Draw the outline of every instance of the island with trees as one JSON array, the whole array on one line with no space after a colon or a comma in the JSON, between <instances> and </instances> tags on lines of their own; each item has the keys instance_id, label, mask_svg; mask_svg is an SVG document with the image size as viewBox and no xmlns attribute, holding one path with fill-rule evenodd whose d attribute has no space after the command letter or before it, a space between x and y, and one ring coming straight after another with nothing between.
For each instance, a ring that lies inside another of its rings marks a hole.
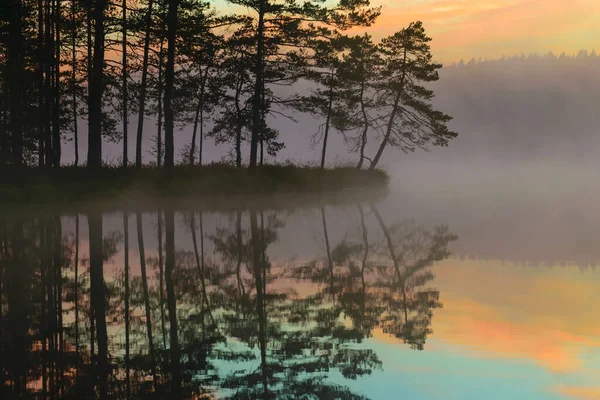
<instances>
[{"instance_id":1,"label":"island with trees","mask_svg":"<svg viewBox=\"0 0 600 400\"><path fill-rule=\"evenodd\" d=\"M389 36L376 41L369 33L356 34L354 28L370 27L383 11L364 0L342 0L331 4L318 1L229 0L227 8L199 0L8 0L0 9L0 197L4 203L43 203L115 197L129 191L145 196L195 196L201 194L245 194L254 191L264 192L337 190L351 186L385 186L388 176L380 169L383 152L389 147L406 152L431 146L445 146L457 135L446 126L451 117L431 106L434 93L429 83L437 80L441 64L434 62L423 23L417 21ZM321 121L318 132L306 132L320 152L320 162L315 165L271 162L286 145L272 121L283 118L293 123L301 112ZM333 134L341 135L356 160L353 166L336 167L328 158L328 145ZM204 145L208 139L226 150L227 156L219 163L207 163ZM109 161L103 155L103 142L123 145L120 159ZM185 146L175 146L188 138L176 136L184 127L192 129L191 139ZM81 153L82 134L87 140L87 155ZM63 160L65 153L73 154L73 162ZM129 159L129 150L135 148L135 158ZM144 150L144 143L152 143L151 149Z\"/></svg>"}]
</instances>

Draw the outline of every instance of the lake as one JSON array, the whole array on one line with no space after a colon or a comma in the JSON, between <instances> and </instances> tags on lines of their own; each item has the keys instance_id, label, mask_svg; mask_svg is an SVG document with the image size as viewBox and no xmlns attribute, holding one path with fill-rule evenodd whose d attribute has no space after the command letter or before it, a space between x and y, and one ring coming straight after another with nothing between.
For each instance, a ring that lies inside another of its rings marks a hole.
<instances>
[{"instance_id":1,"label":"lake","mask_svg":"<svg viewBox=\"0 0 600 400\"><path fill-rule=\"evenodd\" d=\"M594 306L600 301L600 237L599 188L593 169L568 165L511 164L502 166L437 165L395 165L389 195L376 201L360 195L334 200L316 199L289 207L248 200L248 207L197 208L163 207L121 210L69 209L53 212L35 209L3 210L0 214L0 398L78 398L395 399L600 399L600 317Z\"/></svg>"}]
</instances>

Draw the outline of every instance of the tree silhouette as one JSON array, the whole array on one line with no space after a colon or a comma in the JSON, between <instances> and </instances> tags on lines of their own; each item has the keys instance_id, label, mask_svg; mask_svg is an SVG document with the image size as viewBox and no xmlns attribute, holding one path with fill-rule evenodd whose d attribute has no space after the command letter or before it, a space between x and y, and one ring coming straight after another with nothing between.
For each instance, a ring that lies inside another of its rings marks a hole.
<instances>
[{"instance_id":1,"label":"tree silhouette","mask_svg":"<svg viewBox=\"0 0 600 400\"><path fill-rule=\"evenodd\" d=\"M424 147L429 143L438 146L446 146L449 140L455 137L456 133L449 131L446 125L452 118L441 112L434 110L429 102L434 96L433 91L422 86L419 82L431 82L439 79L437 71L442 65L433 63L429 43L432 39L426 35L422 22L413 22L406 28L387 38L383 39L379 47L382 57L382 67L380 73L381 82L377 86L381 91L381 99L388 113L384 116L386 122L385 134L369 169L374 169L377 165L385 148L389 144L405 151L411 151L418 147Z\"/></svg>"}]
</instances>

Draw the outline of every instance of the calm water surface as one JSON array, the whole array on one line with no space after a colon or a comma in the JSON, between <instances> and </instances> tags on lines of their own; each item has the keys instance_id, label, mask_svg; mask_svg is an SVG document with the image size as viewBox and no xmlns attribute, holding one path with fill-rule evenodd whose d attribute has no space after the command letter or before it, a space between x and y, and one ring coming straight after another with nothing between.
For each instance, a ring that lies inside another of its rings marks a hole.
<instances>
[{"instance_id":1,"label":"calm water surface","mask_svg":"<svg viewBox=\"0 0 600 400\"><path fill-rule=\"evenodd\" d=\"M86 398L393 399L600 399L600 317L595 306L600 303L600 274L597 269L600 222L589 194L575 197L567 186L561 194L548 195L544 185L478 183L419 185L427 176L394 187L389 197L375 204L352 199L342 204L314 203L292 210L275 210L268 206L224 212L175 209L93 211L61 214L5 212L0 219L0 398Z\"/></svg>"}]
</instances>

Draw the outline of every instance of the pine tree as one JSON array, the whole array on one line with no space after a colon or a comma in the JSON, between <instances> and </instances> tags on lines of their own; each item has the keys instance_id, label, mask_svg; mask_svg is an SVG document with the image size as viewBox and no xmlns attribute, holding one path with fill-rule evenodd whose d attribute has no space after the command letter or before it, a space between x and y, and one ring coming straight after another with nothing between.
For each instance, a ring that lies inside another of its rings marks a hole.
<instances>
[{"instance_id":1,"label":"pine tree","mask_svg":"<svg viewBox=\"0 0 600 400\"><path fill-rule=\"evenodd\" d=\"M379 49L382 59L382 66L376 87L383 105L380 109L386 112L380 117L386 121L386 129L382 141L369 169L375 169L387 144L405 151L412 151L416 148L424 148L429 144L436 146L446 146L457 134L448 130L447 125L451 117L433 108L430 102L435 93L421 84L438 80L438 70L443 66L433 62L429 44L431 38L427 36L421 22L415 22L395 34L382 40Z\"/></svg>"}]
</instances>

